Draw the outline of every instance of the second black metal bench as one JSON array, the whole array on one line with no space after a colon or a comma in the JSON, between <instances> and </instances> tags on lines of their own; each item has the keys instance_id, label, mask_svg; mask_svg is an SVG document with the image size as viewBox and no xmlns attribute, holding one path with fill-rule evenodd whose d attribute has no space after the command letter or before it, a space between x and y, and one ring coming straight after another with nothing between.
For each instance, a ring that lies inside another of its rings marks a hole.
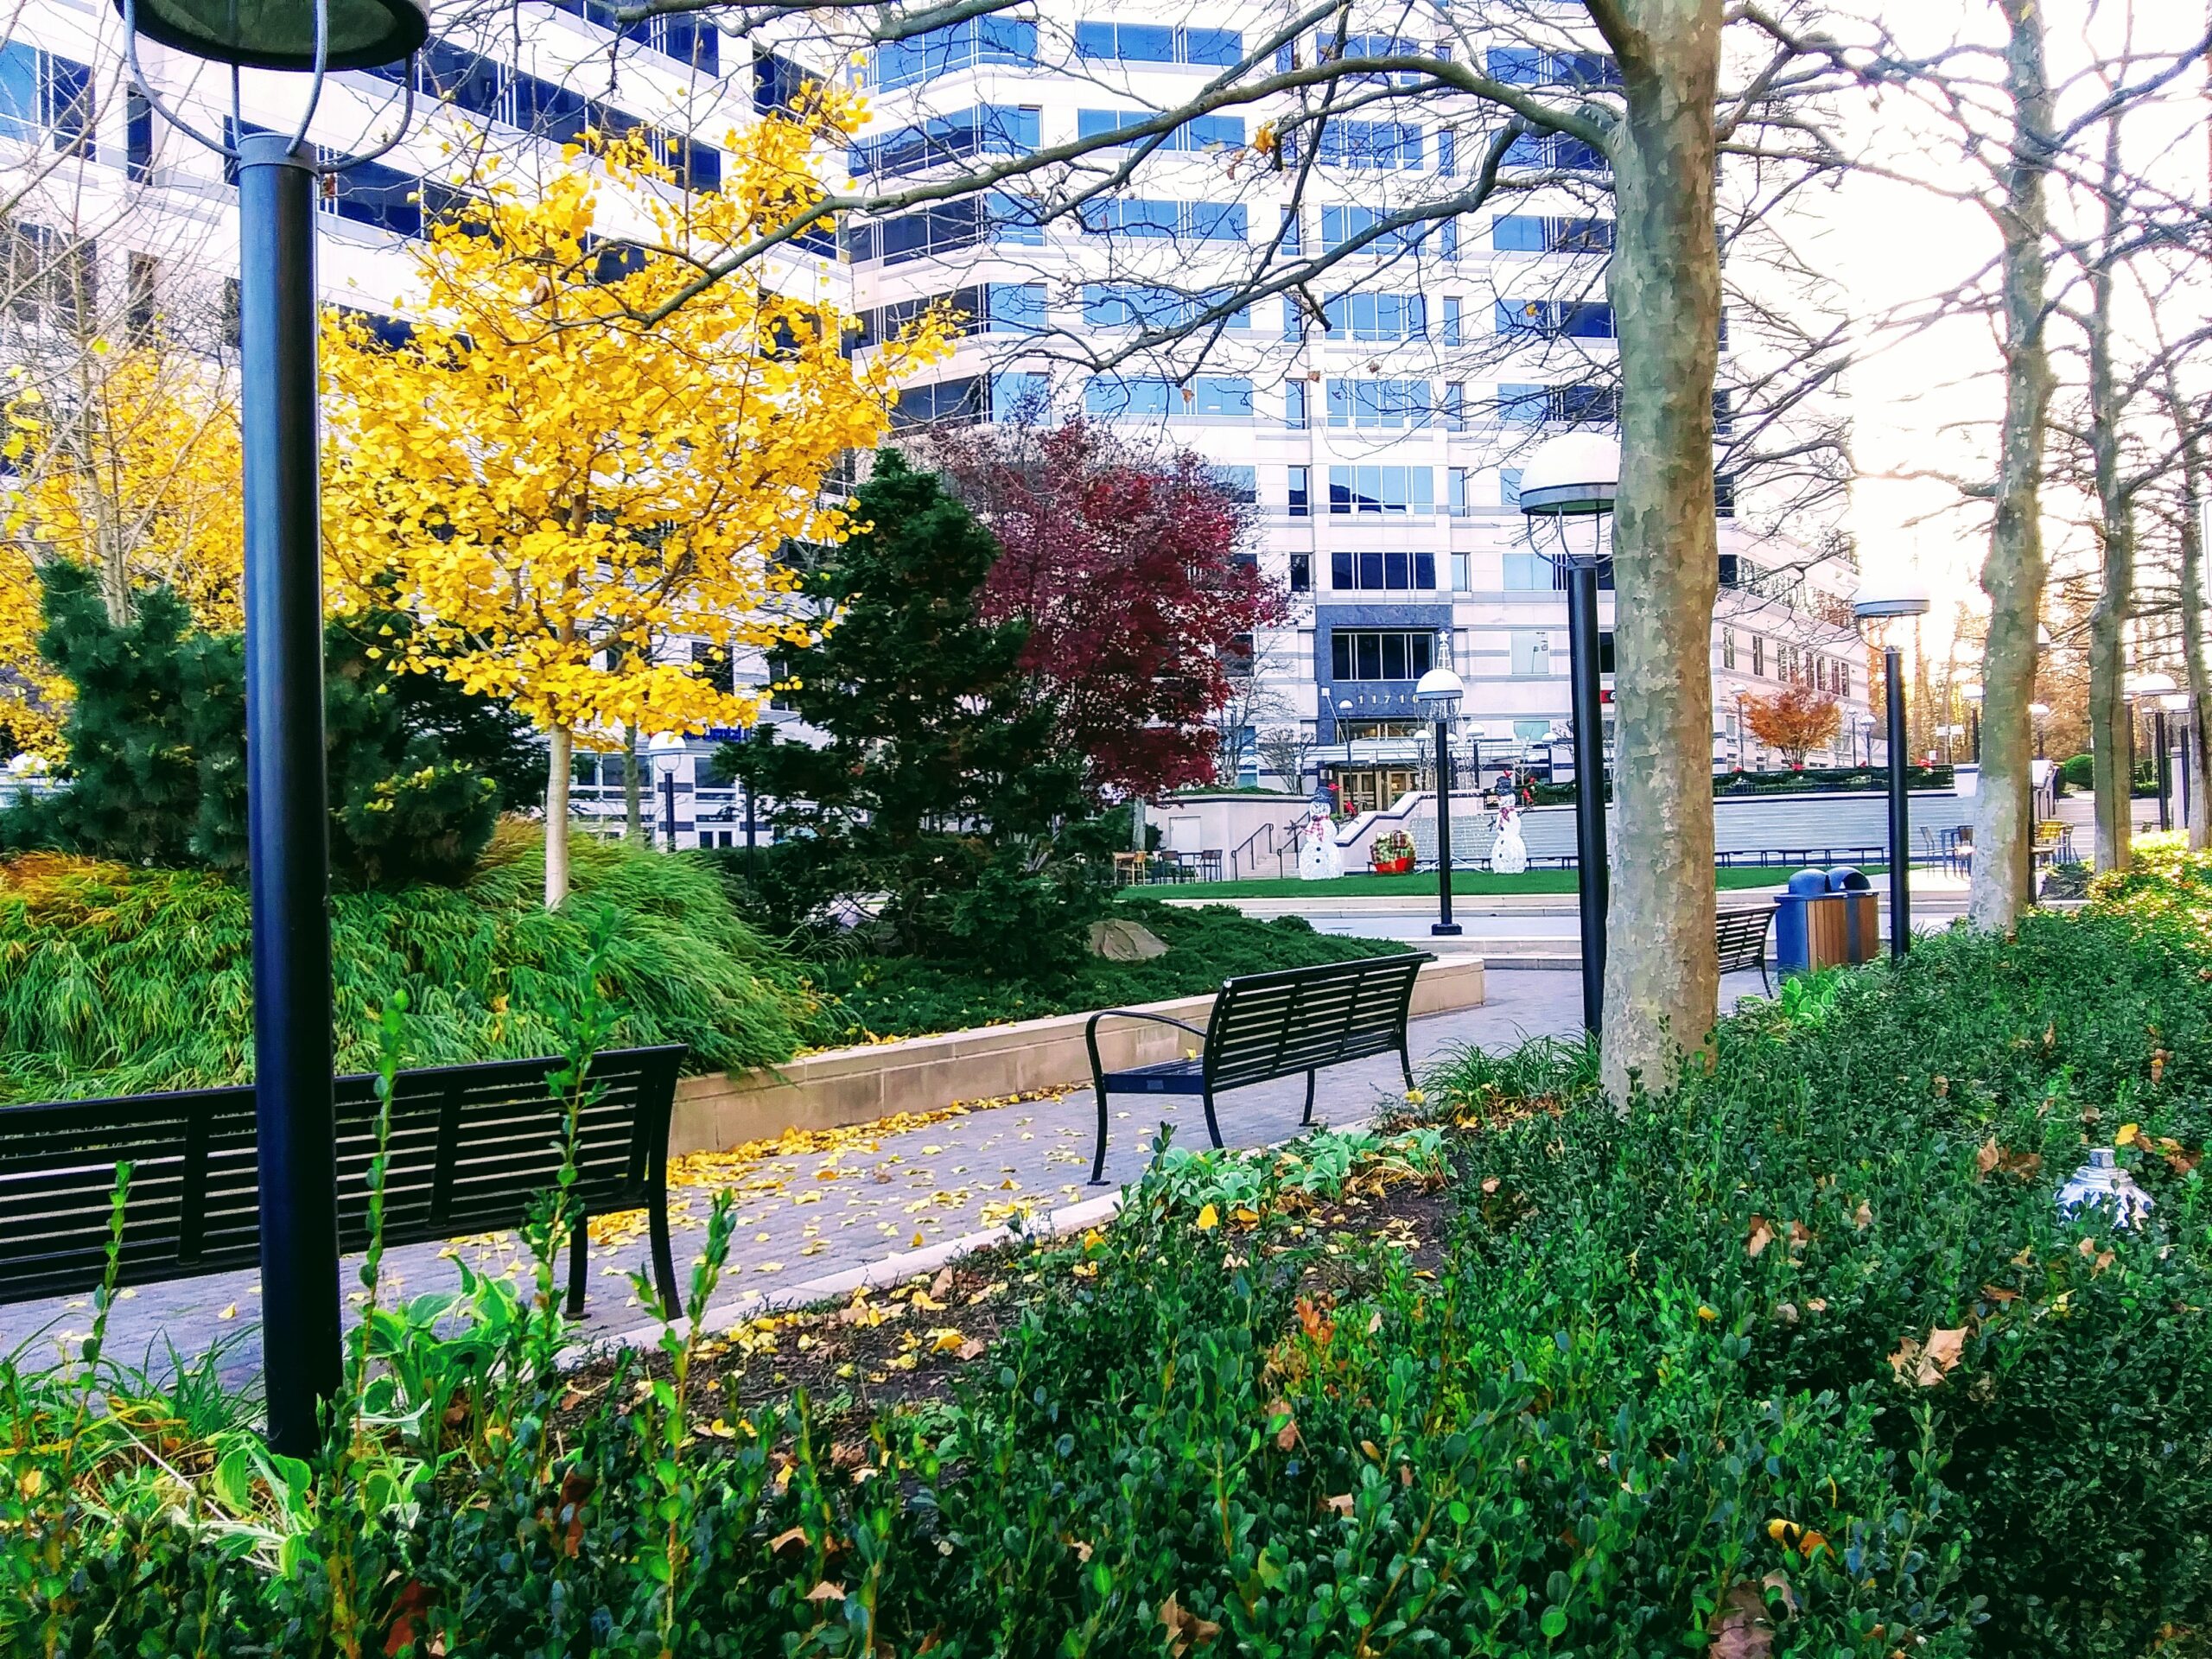
<instances>
[{"instance_id":1,"label":"second black metal bench","mask_svg":"<svg viewBox=\"0 0 2212 1659\"><path fill-rule=\"evenodd\" d=\"M260 1262L255 1091L247 1086L0 1107L0 1304L86 1293L103 1281L117 1165L133 1165L122 1230L119 1282L142 1284L255 1267ZM558 1185L565 1111L546 1086L558 1059L537 1058L406 1071L397 1074L390 1122L383 1234L386 1244L414 1243L515 1227L527 1217L536 1196ZM588 1077L596 1096L578 1114L574 1192L586 1216L646 1209L657 1288L671 1316L679 1306L666 1211L667 1143L674 1089L685 1048L681 1045L606 1052L594 1058ZM340 1247L356 1253L367 1245L367 1177L379 1114L372 1076L335 1079ZM582 1312L588 1230L579 1224L572 1237L568 1292L570 1314Z\"/></svg>"},{"instance_id":2,"label":"second black metal bench","mask_svg":"<svg viewBox=\"0 0 2212 1659\"><path fill-rule=\"evenodd\" d=\"M1303 1122L1311 1123L1318 1069L1382 1054L1398 1054L1409 1090L1414 1084L1408 1046L1407 1026L1414 980L1429 953L1408 953L1230 978L1224 982L1205 1028L1144 1010L1115 1009L1093 1014L1084 1027L1099 1119L1091 1183L1103 1182L1109 1119L1108 1092L1199 1096L1212 1145L1222 1147L1214 1096L1227 1090L1305 1073L1307 1085ZM1110 1072L1103 1067L1097 1040L1099 1021L1111 1018L1149 1021L1174 1027L1202 1039L1195 1056Z\"/></svg>"}]
</instances>

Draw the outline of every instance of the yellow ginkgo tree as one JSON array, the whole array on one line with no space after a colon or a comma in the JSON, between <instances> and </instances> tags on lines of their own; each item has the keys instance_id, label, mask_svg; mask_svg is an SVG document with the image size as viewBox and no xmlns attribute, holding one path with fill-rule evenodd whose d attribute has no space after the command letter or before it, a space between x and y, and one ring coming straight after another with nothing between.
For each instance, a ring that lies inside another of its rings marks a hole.
<instances>
[{"instance_id":1,"label":"yellow ginkgo tree","mask_svg":"<svg viewBox=\"0 0 2212 1659\"><path fill-rule=\"evenodd\" d=\"M809 620L787 601L797 582L778 556L791 543L836 542L849 531L846 515L821 486L841 457L880 439L898 378L945 349L946 320L931 315L861 364L841 350L845 319L831 305L743 280L721 283L648 327L635 321L682 287L701 260L773 231L821 198L815 162L854 130L855 109L833 91L731 135L721 190L686 194L634 139L574 147L545 178L526 181L487 162L464 181L463 208L431 227L420 253L423 320L396 350L341 322L324 350L329 429L323 517L330 587L338 604L404 610L407 665L512 701L549 735L545 896L555 906L568 892L569 788L575 747L613 747L621 729L686 733L750 721L758 699L721 690L676 643L687 637L763 648L807 636Z\"/></svg>"},{"instance_id":2,"label":"yellow ginkgo tree","mask_svg":"<svg viewBox=\"0 0 2212 1659\"><path fill-rule=\"evenodd\" d=\"M0 755L21 748L60 757L60 722L69 690L40 656L41 567L60 560L92 570L111 620L127 622L137 592L158 583L184 598L202 626L223 631L238 626L241 536L239 427L232 389L222 371L155 334L123 346L93 334L80 340L56 340L45 376L18 375L3 393L7 410L0 439L13 478L0 517Z\"/></svg>"}]
</instances>

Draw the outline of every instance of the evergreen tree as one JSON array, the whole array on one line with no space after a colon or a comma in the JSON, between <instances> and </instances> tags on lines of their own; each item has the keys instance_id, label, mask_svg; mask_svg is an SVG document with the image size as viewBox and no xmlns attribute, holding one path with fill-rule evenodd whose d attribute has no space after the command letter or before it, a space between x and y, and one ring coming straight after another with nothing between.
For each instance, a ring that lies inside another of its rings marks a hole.
<instances>
[{"instance_id":1,"label":"evergreen tree","mask_svg":"<svg viewBox=\"0 0 2212 1659\"><path fill-rule=\"evenodd\" d=\"M45 847L162 865L200 864L242 871L246 854L245 749L243 640L237 635L194 633L184 603L163 587L144 590L128 624L111 622L91 572L59 562L42 573L48 622L40 649L78 690L65 728L70 752L63 791L0 815L0 847ZM326 635L326 739L333 872L340 880L375 886L460 880L488 842L508 788L534 792L543 755L511 709L434 677L395 671L386 637L392 619L371 616L332 624Z\"/></svg>"},{"instance_id":2,"label":"evergreen tree","mask_svg":"<svg viewBox=\"0 0 2212 1659\"><path fill-rule=\"evenodd\" d=\"M817 642L789 653L781 697L829 739L820 748L770 740L723 747L717 770L747 780L766 802L784 842L760 874L762 895L785 922L811 918L832 903L884 898L881 916L905 950L924 957L963 958L1014 976L1062 969L1076 958L1090 910L1073 871L1054 855L1052 836L1085 806L1083 757L1057 743L1054 709L1021 665L1026 625L981 621L977 597L1000 550L968 510L893 451L880 454L853 514L867 528L827 553L804 583L828 621Z\"/></svg>"}]
</instances>

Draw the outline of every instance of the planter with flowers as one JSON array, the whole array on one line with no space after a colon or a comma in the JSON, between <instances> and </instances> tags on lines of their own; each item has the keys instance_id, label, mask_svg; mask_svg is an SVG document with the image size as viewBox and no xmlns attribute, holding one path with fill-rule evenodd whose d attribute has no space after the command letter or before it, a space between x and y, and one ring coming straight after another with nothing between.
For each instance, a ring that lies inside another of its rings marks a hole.
<instances>
[{"instance_id":1,"label":"planter with flowers","mask_svg":"<svg viewBox=\"0 0 2212 1659\"><path fill-rule=\"evenodd\" d=\"M1412 840L1405 831L1399 830L1388 832L1377 837L1370 848L1371 866L1375 873L1387 874L1406 874L1414 868L1415 854Z\"/></svg>"}]
</instances>

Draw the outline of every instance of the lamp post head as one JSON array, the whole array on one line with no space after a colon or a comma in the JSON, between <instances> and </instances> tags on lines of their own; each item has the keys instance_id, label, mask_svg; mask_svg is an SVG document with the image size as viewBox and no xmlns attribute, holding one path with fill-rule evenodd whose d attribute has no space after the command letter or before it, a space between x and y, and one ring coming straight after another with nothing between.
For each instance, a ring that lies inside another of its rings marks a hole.
<instances>
[{"instance_id":1,"label":"lamp post head","mask_svg":"<svg viewBox=\"0 0 2212 1659\"><path fill-rule=\"evenodd\" d=\"M1414 688L1414 701L1429 721L1448 722L1458 717L1465 690L1461 677L1448 668L1436 667L1423 675Z\"/></svg>"},{"instance_id":2,"label":"lamp post head","mask_svg":"<svg viewBox=\"0 0 2212 1659\"><path fill-rule=\"evenodd\" d=\"M1927 588L1918 583L1900 582L1863 587L1853 599L1853 613L1859 620L1926 615L1932 605Z\"/></svg>"},{"instance_id":3,"label":"lamp post head","mask_svg":"<svg viewBox=\"0 0 2212 1659\"><path fill-rule=\"evenodd\" d=\"M2190 705L2190 699L2187 694L2177 692L2162 696L2159 700L2159 708L2167 712L2182 712L2187 710Z\"/></svg>"},{"instance_id":4,"label":"lamp post head","mask_svg":"<svg viewBox=\"0 0 2212 1659\"><path fill-rule=\"evenodd\" d=\"M1980 682L1965 683L1960 690L1960 695L1964 701L1971 704L1980 704L1984 699L1984 688Z\"/></svg>"},{"instance_id":5,"label":"lamp post head","mask_svg":"<svg viewBox=\"0 0 2212 1659\"><path fill-rule=\"evenodd\" d=\"M2133 672L2126 676L2123 683L2123 695L2128 697L2155 696L2172 693L2177 690L2177 683L2171 674L2158 671Z\"/></svg>"},{"instance_id":6,"label":"lamp post head","mask_svg":"<svg viewBox=\"0 0 2212 1659\"><path fill-rule=\"evenodd\" d=\"M2031 702L2029 706L2029 712L2034 720L2040 721L2048 717L2051 712L2050 706L2041 702Z\"/></svg>"},{"instance_id":7,"label":"lamp post head","mask_svg":"<svg viewBox=\"0 0 2212 1659\"><path fill-rule=\"evenodd\" d=\"M324 13L325 39L321 67L330 71L372 67L404 60L424 44L429 30L425 0L117 0L118 8L145 37L197 58L244 67L308 72L317 68L317 13Z\"/></svg>"},{"instance_id":8,"label":"lamp post head","mask_svg":"<svg viewBox=\"0 0 2212 1659\"><path fill-rule=\"evenodd\" d=\"M671 733L656 734L650 741L648 749L656 769L664 777L673 777L679 769L687 747L685 741L681 735Z\"/></svg>"},{"instance_id":9,"label":"lamp post head","mask_svg":"<svg viewBox=\"0 0 2212 1659\"><path fill-rule=\"evenodd\" d=\"M1571 432L1551 438L1538 447L1522 472L1519 505L1527 517L1559 518L1600 514L1612 511L1618 485L1621 457L1618 442L1596 432Z\"/></svg>"}]
</instances>

